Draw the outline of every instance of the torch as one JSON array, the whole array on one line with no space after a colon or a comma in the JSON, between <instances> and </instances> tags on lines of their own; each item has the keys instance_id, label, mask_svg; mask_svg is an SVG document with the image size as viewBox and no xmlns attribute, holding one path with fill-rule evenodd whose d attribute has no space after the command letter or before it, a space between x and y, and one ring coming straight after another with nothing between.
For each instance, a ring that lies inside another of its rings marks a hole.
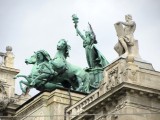
<instances>
[{"instance_id":1,"label":"torch","mask_svg":"<svg viewBox=\"0 0 160 120\"><path fill-rule=\"evenodd\" d=\"M79 19L76 14L73 14L72 17L73 22L75 25L75 29L77 27L78 21Z\"/></svg>"}]
</instances>

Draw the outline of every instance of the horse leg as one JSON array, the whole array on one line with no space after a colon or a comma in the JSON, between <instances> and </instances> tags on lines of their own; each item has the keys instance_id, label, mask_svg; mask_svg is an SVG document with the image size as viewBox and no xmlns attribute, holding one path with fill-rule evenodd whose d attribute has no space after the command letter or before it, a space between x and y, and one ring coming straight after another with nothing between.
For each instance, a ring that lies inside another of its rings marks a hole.
<instances>
[{"instance_id":1,"label":"horse leg","mask_svg":"<svg viewBox=\"0 0 160 120\"><path fill-rule=\"evenodd\" d=\"M32 86L36 86L34 85L39 84L39 83L41 80L46 81L47 81L46 77L47 78L50 76L48 74L44 73L38 76L34 79L30 79L31 83L29 84Z\"/></svg>"},{"instance_id":2,"label":"horse leg","mask_svg":"<svg viewBox=\"0 0 160 120\"><path fill-rule=\"evenodd\" d=\"M23 93L29 92L28 91L27 89L31 88L30 87L29 83L27 82L29 81L24 81L22 80L19 82L20 86L20 87ZM26 88L23 88L22 84L26 85Z\"/></svg>"},{"instance_id":3,"label":"horse leg","mask_svg":"<svg viewBox=\"0 0 160 120\"><path fill-rule=\"evenodd\" d=\"M24 75L17 75L13 78L23 77L26 78L28 76Z\"/></svg>"},{"instance_id":4,"label":"horse leg","mask_svg":"<svg viewBox=\"0 0 160 120\"><path fill-rule=\"evenodd\" d=\"M32 79L28 76L24 75L18 75L14 78L22 77L24 78L29 82L27 83L31 83Z\"/></svg>"}]
</instances>

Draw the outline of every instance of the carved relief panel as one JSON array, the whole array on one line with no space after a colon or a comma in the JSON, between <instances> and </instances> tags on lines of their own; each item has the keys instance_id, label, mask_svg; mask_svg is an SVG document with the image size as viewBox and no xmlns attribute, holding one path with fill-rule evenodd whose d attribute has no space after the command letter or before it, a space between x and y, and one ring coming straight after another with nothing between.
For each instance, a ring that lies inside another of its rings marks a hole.
<instances>
[{"instance_id":1,"label":"carved relief panel","mask_svg":"<svg viewBox=\"0 0 160 120\"><path fill-rule=\"evenodd\" d=\"M137 70L139 69L138 66L133 63L129 63L125 61L127 60L122 60L117 63L113 64L113 66L112 66L105 71L106 73L105 72L104 82L106 85L106 87L107 91L112 89L114 87L123 82L136 82L138 73Z\"/></svg>"}]
</instances>

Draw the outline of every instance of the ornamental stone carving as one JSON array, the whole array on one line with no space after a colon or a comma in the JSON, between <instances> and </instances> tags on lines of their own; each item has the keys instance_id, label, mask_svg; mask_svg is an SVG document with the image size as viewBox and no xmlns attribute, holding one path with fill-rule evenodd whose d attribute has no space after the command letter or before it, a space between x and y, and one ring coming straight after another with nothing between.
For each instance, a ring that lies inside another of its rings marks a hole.
<instances>
[{"instance_id":1,"label":"ornamental stone carving","mask_svg":"<svg viewBox=\"0 0 160 120\"><path fill-rule=\"evenodd\" d=\"M139 69L137 65L128 63L127 62L126 67L123 71L122 74L122 78L123 76L124 81L129 81L136 82L137 80L137 74L138 76L137 71Z\"/></svg>"},{"instance_id":2,"label":"ornamental stone carving","mask_svg":"<svg viewBox=\"0 0 160 120\"><path fill-rule=\"evenodd\" d=\"M5 110L8 105L9 104L14 102L14 100L9 98L8 98L7 94L5 90L5 88L2 81L0 81L0 111L1 111Z\"/></svg>"},{"instance_id":3,"label":"ornamental stone carving","mask_svg":"<svg viewBox=\"0 0 160 120\"><path fill-rule=\"evenodd\" d=\"M109 78L108 81L107 90L109 90L113 87L114 87L119 83L118 78L118 67L117 67L113 69L109 72L108 77Z\"/></svg>"}]
</instances>

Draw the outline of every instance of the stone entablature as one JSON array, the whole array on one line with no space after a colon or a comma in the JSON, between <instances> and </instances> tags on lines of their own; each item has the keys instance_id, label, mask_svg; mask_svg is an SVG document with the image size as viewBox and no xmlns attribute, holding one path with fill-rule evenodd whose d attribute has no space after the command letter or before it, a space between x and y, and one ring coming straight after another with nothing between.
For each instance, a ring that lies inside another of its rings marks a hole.
<instances>
[{"instance_id":1,"label":"stone entablature","mask_svg":"<svg viewBox=\"0 0 160 120\"><path fill-rule=\"evenodd\" d=\"M70 97L68 91L65 89L57 89L51 92L42 92L33 97L29 100L23 104L18 108L15 116L16 120L32 120L30 119L39 120L39 119L46 120L64 120L65 109L70 103ZM86 96L84 94L71 91L71 105L75 104L77 102L82 99L82 98Z\"/></svg>"},{"instance_id":2,"label":"stone entablature","mask_svg":"<svg viewBox=\"0 0 160 120\"><path fill-rule=\"evenodd\" d=\"M152 65L143 61L141 61L135 60L135 63L129 62L128 63L127 59L123 58L119 58L119 59L115 61L108 66L106 68L104 72L104 79L101 84L100 88L95 91L83 99L72 106L67 110L68 114L68 115L72 115L67 119L70 120L76 120L84 118L90 120L100 120L105 116L102 116L99 118L95 116L94 115L94 119L90 116L86 116L82 114L91 114L95 113L100 114L96 111L101 111L103 115L104 114L102 108L108 104L112 106L108 111L107 114L110 113L115 113L116 110L122 106L126 106L126 104L124 100L123 101L122 99L123 103L120 103L120 99L123 98L124 94L126 94L134 91L134 92L140 96L145 95L146 97L146 101L150 101L151 100L147 100L151 98L157 101L155 104L159 105L158 107L149 105L144 105L144 107L149 107L154 109L152 110L160 110L160 103L158 102L160 97L160 72L154 71ZM132 104L129 102L127 102L127 104ZM128 100L127 96L125 100ZM139 101L137 101L138 105ZM152 111L151 109L148 110ZM112 108L113 110L110 109Z\"/></svg>"},{"instance_id":3,"label":"stone entablature","mask_svg":"<svg viewBox=\"0 0 160 120\"><path fill-rule=\"evenodd\" d=\"M153 89L148 90L148 88L142 88L138 86L134 86L133 88L132 84L128 83L129 84L125 83L117 86L109 92L103 95L90 103L86 105L82 109L84 110L77 113L75 114L76 109L72 110L74 111L74 114L68 114L70 115L67 120L90 120L102 120L99 118L108 118L112 117L121 116L121 114L125 114L126 112L123 111L123 108L130 106L141 109L148 110L141 113L155 113L160 110L160 104L159 106L160 96L160 91L157 91ZM127 111L129 115L130 114L133 112ZM95 116L91 114L96 114ZM133 113L136 114L136 112ZM69 108L67 111L68 112ZM86 115L89 114L91 115Z\"/></svg>"}]
</instances>

